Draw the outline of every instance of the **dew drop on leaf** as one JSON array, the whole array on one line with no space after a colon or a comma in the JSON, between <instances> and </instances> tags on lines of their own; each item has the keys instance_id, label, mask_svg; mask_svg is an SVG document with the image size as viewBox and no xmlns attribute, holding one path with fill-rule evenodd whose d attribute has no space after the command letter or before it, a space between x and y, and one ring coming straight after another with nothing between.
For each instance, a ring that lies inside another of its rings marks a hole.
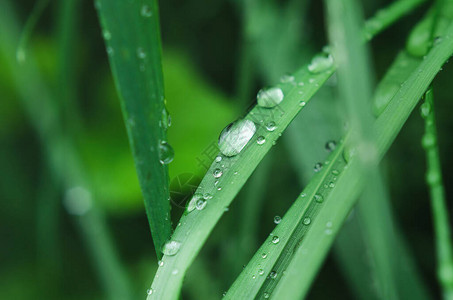
<instances>
[{"instance_id":1,"label":"dew drop on leaf","mask_svg":"<svg viewBox=\"0 0 453 300\"><path fill-rule=\"evenodd\" d=\"M272 239L272 243L274 244L278 244L279 242L279 237L278 236L274 236Z\"/></svg>"},{"instance_id":2,"label":"dew drop on leaf","mask_svg":"<svg viewBox=\"0 0 453 300\"><path fill-rule=\"evenodd\" d=\"M279 224L281 222L282 218L281 217L277 215L277 216L274 217L274 222L275 224Z\"/></svg>"},{"instance_id":3,"label":"dew drop on leaf","mask_svg":"<svg viewBox=\"0 0 453 300\"><path fill-rule=\"evenodd\" d=\"M318 54L313 58L311 62L308 66L308 70L312 73L316 74L327 70L331 68L332 67L334 62L333 59L332 55L328 54Z\"/></svg>"},{"instance_id":4,"label":"dew drop on leaf","mask_svg":"<svg viewBox=\"0 0 453 300\"><path fill-rule=\"evenodd\" d=\"M252 121L248 120L238 120L228 125L225 129L223 129L219 137L218 143L219 149L223 155L230 157L239 154L247 144L256 132L256 126Z\"/></svg>"},{"instance_id":5,"label":"dew drop on leaf","mask_svg":"<svg viewBox=\"0 0 453 300\"><path fill-rule=\"evenodd\" d=\"M259 136L257 139L257 144L261 145L265 143L265 141L266 141L264 136Z\"/></svg>"},{"instance_id":6,"label":"dew drop on leaf","mask_svg":"<svg viewBox=\"0 0 453 300\"><path fill-rule=\"evenodd\" d=\"M262 89L258 92L257 97L257 101L259 106L267 108L272 108L276 106L280 103L281 103L284 97L284 95L281 89L277 87Z\"/></svg>"},{"instance_id":7,"label":"dew drop on leaf","mask_svg":"<svg viewBox=\"0 0 453 300\"><path fill-rule=\"evenodd\" d=\"M159 155L160 163L163 164L168 164L173 161L174 157L174 151L172 147L165 141L161 141L161 142L159 145Z\"/></svg>"},{"instance_id":8,"label":"dew drop on leaf","mask_svg":"<svg viewBox=\"0 0 453 300\"><path fill-rule=\"evenodd\" d=\"M177 241L171 240L172 241L168 241L164 246L162 251L164 255L172 256L177 254L181 246L181 243Z\"/></svg>"}]
</instances>

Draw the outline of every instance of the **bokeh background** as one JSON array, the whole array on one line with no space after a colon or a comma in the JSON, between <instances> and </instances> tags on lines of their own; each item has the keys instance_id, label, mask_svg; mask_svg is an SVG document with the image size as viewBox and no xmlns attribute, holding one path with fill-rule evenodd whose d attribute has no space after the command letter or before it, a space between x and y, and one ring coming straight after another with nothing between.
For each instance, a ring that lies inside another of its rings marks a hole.
<instances>
[{"instance_id":1,"label":"bokeh background","mask_svg":"<svg viewBox=\"0 0 453 300\"><path fill-rule=\"evenodd\" d=\"M132 291L134 298L144 298L157 268L157 262L123 122L93 1L85 0L51 1L39 18L26 46L24 59L17 61L15 53L21 34L37 0L2 0L0 18L0 299L112 299L110 276ZM223 127L247 111L260 87L278 82L282 76L299 68L326 44L322 1L258 1L256 6L237 0L202 1L190 0L160 0L161 25L163 42L163 65L167 106L173 121L167 135L177 154L169 167L172 193L172 217L176 225L188 197L206 171L205 167L213 158L212 150ZM219 299L274 226L274 215L282 216L312 175L314 163L325 160L328 153L323 147L327 140L339 140L342 133L341 102L336 93L334 76L295 120L259 167L221 220L188 273L182 294L184 299ZM435 277L435 254L429 198L424 180L425 160L421 145L423 122L415 110L382 164L390 195L393 219L432 296L440 297ZM371 298L376 294L374 282L367 272L356 278L348 271L356 266L371 270L367 257L367 247L360 242L360 227L353 210L339 241L334 246L310 292L309 299L345 299L362 298L356 284L363 283ZM448 64L435 80L435 105L444 180L448 196L452 194L453 101L451 85L453 70ZM427 9L426 4L377 37L370 45L376 81L381 78L399 50L405 46L406 35ZM364 13L366 17L392 1L363 0ZM67 181L75 173L86 182L86 186L68 186ZM87 199L82 206L71 206L71 197L75 192Z\"/></svg>"}]
</instances>

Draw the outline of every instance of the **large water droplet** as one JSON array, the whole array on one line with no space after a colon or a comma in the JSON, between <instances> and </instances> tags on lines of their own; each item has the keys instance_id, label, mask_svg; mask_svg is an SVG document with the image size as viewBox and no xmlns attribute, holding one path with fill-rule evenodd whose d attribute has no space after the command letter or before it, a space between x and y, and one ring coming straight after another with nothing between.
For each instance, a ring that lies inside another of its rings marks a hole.
<instances>
[{"instance_id":1,"label":"large water droplet","mask_svg":"<svg viewBox=\"0 0 453 300\"><path fill-rule=\"evenodd\" d=\"M225 129L223 129L219 137L218 143L220 151L226 156L230 157L239 154L247 144L256 132L256 126L252 121L248 120L238 120L228 125Z\"/></svg>"},{"instance_id":2,"label":"large water droplet","mask_svg":"<svg viewBox=\"0 0 453 300\"><path fill-rule=\"evenodd\" d=\"M165 141L162 141L159 145L159 155L160 163L163 164L168 164L173 161L174 157L174 151L172 147Z\"/></svg>"},{"instance_id":3,"label":"large water droplet","mask_svg":"<svg viewBox=\"0 0 453 300\"><path fill-rule=\"evenodd\" d=\"M283 101L284 95L281 89L277 87L273 88L262 89L258 92L257 97L257 101L259 106L267 108L271 108L274 107Z\"/></svg>"},{"instance_id":4,"label":"large water droplet","mask_svg":"<svg viewBox=\"0 0 453 300\"><path fill-rule=\"evenodd\" d=\"M312 60L308 67L308 70L313 73L319 73L325 71L329 69L333 66L334 61L332 55L328 54L317 54Z\"/></svg>"},{"instance_id":5,"label":"large water droplet","mask_svg":"<svg viewBox=\"0 0 453 300\"><path fill-rule=\"evenodd\" d=\"M177 254L180 248L181 244L180 242L172 240L173 241L168 241L164 246L162 251L164 255L172 256Z\"/></svg>"},{"instance_id":6,"label":"large water droplet","mask_svg":"<svg viewBox=\"0 0 453 300\"><path fill-rule=\"evenodd\" d=\"M189 213L193 211L197 206L197 202L199 199L203 199L203 195L200 193L195 193L192 198L189 202L186 209Z\"/></svg>"}]
</instances>

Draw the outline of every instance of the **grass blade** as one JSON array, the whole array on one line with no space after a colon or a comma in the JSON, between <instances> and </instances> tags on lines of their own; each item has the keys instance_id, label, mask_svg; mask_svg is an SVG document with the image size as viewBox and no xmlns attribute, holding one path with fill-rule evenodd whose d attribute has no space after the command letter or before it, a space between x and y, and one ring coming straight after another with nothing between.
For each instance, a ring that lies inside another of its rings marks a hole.
<instances>
[{"instance_id":1,"label":"grass blade","mask_svg":"<svg viewBox=\"0 0 453 300\"><path fill-rule=\"evenodd\" d=\"M286 276L280 281L273 294L277 298L302 298L306 293L319 267L331 244L336 233L352 208L364 182L359 175L360 166L353 157L347 164L325 202L323 208L317 216L310 229L292 258L291 264L286 271ZM389 147L420 98L444 63L453 54L453 26L449 26L446 32L439 43L435 45L395 95L382 114L374 123L374 129L377 134L377 147L380 159ZM334 225L326 233L326 222ZM305 270L303 274L303 280L299 277L301 269Z\"/></svg>"},{"instance_id":2,"label":"grass blade","mask_svg":"<svg viewBox=\"0 0 453 300\"><path fill-rule=\"evenodd\" d=\"M158 270L147 299L174 299L178 297L184 274L199 251L202 245L221 216L255 168L272 146L272 142L278 139L279 135L334 71L334 67L317 74L313 74L308 71L306 66L294 73L294 82L283 83L279 85L285 95L285 99L278 107L278 111L265 109L255 106L244 119L254 120L256 124L264 124L269 121L274 121L278 127L274 132L268 132L263 128L258 128L256 133L243 153L237 156L222 160L225 167L218 184L223 189L219 192L214 185L215 178L211 175L218 166L216 162L214 162L198 188L198 193L206 194L207 198L213 197L203 210L195 210L183 216L172 237L175 244L180 245L176 255L165 255L162 260L163 264ZM394 10L394 5L385 10L389 12L383 15L384 20L378 14L374 21L384 25L388 25L424 1L409 1L413 5L408 5L406 10ZM256 144L257 136L264 136L267 142L261 145ZM301 81L305 85L298 85Z\"/></svg>"},{"instance_id":3,"label":"grass blade","mask_svg":"<svg viewBox=\"0 0 453 300\"><path fill-rule=\"evenodd\" d=\"M167 152L166 136L167 116L164 100L163 78L161 63L161 45L157 0L117 1L99 0L96 3L111 66L117 89L120 97L123 114L145 203L146 210L158 259L162 256L161 250L165 242L169 239L171 232L168 167L160 162L165 160L166 153L161 153L161 149Z\"/></svg>"},{"instance_id":4,"label":"grass blade","mask_svg":"<svg viewBox=\"0 0 453 300\"><path fill-rule=\"evenodd\" d=\"M443 295L444 299L453 299L453 254L447 204L446 205L445 192L442 180L441 166L437 141L437 132L435 123L434 104L433 89L431 88L425 93L425 101L421 107L421 112L422 116L425 120L425 133L423 137L422 144L426 154L427 165L426 180L430 190L430 194L434 226L437 257L437 276L441 287L443 291Z\"/></svg>"}]
</instances>

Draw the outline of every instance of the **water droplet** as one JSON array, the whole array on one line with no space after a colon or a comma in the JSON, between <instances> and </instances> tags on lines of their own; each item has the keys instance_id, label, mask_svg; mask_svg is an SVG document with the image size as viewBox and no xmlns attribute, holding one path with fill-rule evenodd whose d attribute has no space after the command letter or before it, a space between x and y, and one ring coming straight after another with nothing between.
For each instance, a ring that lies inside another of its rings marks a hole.
<instances>
[{"instance_id":1,"label":"water droplet","mask_svg":"<svg viewBox=\"0 0 453 300\"><path fill-rule=\"evenodd\" d=\"M429 115L431 110L431 106L430 103L426 102L424 102L420 107L420 111L421 115L423 118L427 118Z\"/></svg>"},{"instance_id":2,"label":"water droplet","mask_svg":"<svg viewBox=\"0 0 453 300\"><path fill-rule=\"evenodd\" d=\"M316 163L314 167L314 171L317 172L321 171L322 167L322 163L318 162L319 163Z\"/></svg>"},{"instance_id":3,"label":"water droplet","mask_svg":"<svg viewBox=\"0 0 453 300\"><path fill-rule=\"evenodd\" d=\"M219 154L217 157L216 155L215 162L218 163L222 161L222 158Z\"/></svg>"},{"instance_id":4,"label":"water droplet","mask_svg":"<svg viewBox=\"0 0 453 300\"><path fill-rule=\"evenodd\" d=\"M335 183L331 182L330 181L328 186L331 188L334 188L335 187Z\"/></svg>"},{"instance_id":5,"label":"water droplet","mask_svg":"<svg viewBox=\"0 0 453 300\"><path fill-rule=\"evenodd\" d=\"M336 176L339 175L339 171L335 169L333 171L332 169L332 174Z\"/></svg>"},{"instance_id":6,"label":"water droplet","mask_svg":"<svg viewBox=\"0 0 453 300\"><path fill-rule=\"evenodd\" d=\"M324 200L322 195L316 194L314 196L314 200L319 203L323 202L323 200Z\"/></svg>"},{"instance_id":7,"label":"water droplet","mask_svg":"<svg viewBox=\"0 0 453 300\"><path fill-rule=\"evenodd\" d=\"M213 196L211 194L207 193L206 192L203 196L203 199L208 200L213 198Z\"/></svg>"},{"instance_id":8,"label":"water droplet","mask_svg":"<svg viewBox=\"0 0 453 300\"><path fill-rule=\"evenodd\" d=\"M306 105L306 102L304 101L300 101L299 104L302 108L303 107Z\"/></svg>"},{"instance_id":9,"label":"water droplet","mask_svg":"<svg viewBox=\"0 0 453 300\"><path fill-rule=\"evenodd\" d=\"M271 121L269 122L265 125L265 126L267 130L268 131L273 132L277 127L275 123L276 122Z\"/></svg>"},{"instance_id":10,"label":"water droplet","mask_svg":"<svg viewBox=\"0 0 453 300\"><path fill-rule=\"evenodd\" d=\"M222 190L222 187L218 187L217 190L220 191Z\"/></svg>"},{"instance_id":11,"label":"water droplet","mask_svg":"<svg viewBox=\"0 0 453 300\"><path fill-rule=\"evenodd\" d=\"M105 30L104 29L102 33L105 40L110 40L112 36L110 32L111 31Z\"/></svg>"},{"instance_id":12,"label":"water droplet","mask_svg":"<svg viewBox=\"0 0 453 300\"><path fill-rule=\"evenodd\" d=\"M187 206L187 212L191 212L196 208L197 202L198 200L203 198L203 195L199 193L195 193L192 198L189 202Z\"/></svg>"},{"instance_id":13,"label":"water droplet","mask_svg":"<svg viewBox=\"0 0 453 300\"><path fill-rule=\"evenodd\" d=\"M222 170L217 168L217 170L216 168L213 172L213 176L216 178L220 178L221 177L223 173Z\"/></svg>"},{"instance_id":14,"label":"water droplet","mask_svg":"<svg viewBox=\"0 0 453 300\"><path fill-rule=\"evenodd\" d=\"M159 145L159 155L160 163L163 164L168 164L172 162L174 158L174 151L172 147L165 141L161 141L161 142Z\"/></svg>"},{"instance_id":15,"label":"water droplet","mask_svg":"<svg viewBox=\"0 0 453 300\"><path fill-rule=\"evenodd\" d=\"M137 54L138 58L142 59L146 58L146 53L142 47L138 47L140 48L137 48Z\"/></svg>"},{"instance_id":16,"label":"water droplet","mask_svg":"<svg viewBox=\"0 0 453 300\"><path fill-rule=\"evenodd\" d=\"M166 107L165 106L162 112L162 123L165 130L167 130L171 125L171 117Z\"/></svg>"},{"instance_id":17,"label":"water droplet","mask_svg":"<svg viewBox=\"0 0 453 300\"><path fill-rule=\"evenodd\" d=\"M147 295L151 295L153 293L153 289L148 289L147 291Z\"/></svg>"},{"instance_id":18,"label":"water droplet","mask_svg":"<svg viewBox=\"0 0 453 300\"><path fill-rule=\"evenodd\" d=\"M267 253L262 253L261 256L264 260L267 256Z\"/></svg>"},{"instance_id":19,"label":"water droplet","mask_svg":"<svg viewBox=\"0 0 453 300\"><path fill-rule=\"evenodd\" d=\"M277 276L277 272L275 271L271 271L269 275L269 276L271 279L275 279Z\"/></svg>"},{"instance_id":20,"label":"water droplet","mask_svg":"<svg viewBox=\"0 0 453 300\"><path fill-rule=\"evenodd\" d=\"M172 272L172 275L176 275L180 272L179 271L178 269L174 269Z\"/></svg>"},{"instance_id":21,"label":"water droplet","mask_svg":"<svg viewBox=\"0 0 453 300\"><path fill-rule=\"evenodd\" d=\"M334 61L332 55L328 54L317 54L312 60L308 67L308 70L313 73L319 73L325 71L329 69L333 66Z\"/></svg>"},{"instance_id":22,"label":"water droplet","mask_svg":"<svg viewBox=\"0 0 453 300\"><path fill-rule=\"evenodd\" d=\"M435 135L431 134L432 133L428 133L424 135L422 139L422 146L425 148L431 148L436 145L436 139Z\"/></svg>"},{"instance_id":23,"label":"water droplet","mask_svg":"<svg viewBox=\"0 0 453 300\"><path fill-rule=\"evenodd\" d=\"M266 141L264 136L259 136L257 139L257 143L260 145L264 144L265 142Z\"/></svg>"},{"instance_id":24,"label":"water droplet","mask_svg":"<svg viewBox=\"0 0 453 300\"><path fill-rule=\"evenodd\" d=\"M274 236L272 239L272 243L274 244L278 244L279 242L279 237L278 236Z\"/></svg>"},{"instance_id":25,"label":"water droplet","mask_svg":"<svg viewBox=\"0 0 453 300\"><path fill-rule=\"evenodd\" d=\"M265 299L268 299L270 296L271 295L267 292L266 291L263 295Z\"/></svg>"},{"instance_id":26,"label":"water droplet","mask_svg":"<svg viewBox=\"0 0 453 300\"><path fill-rule=\"evenodd\" d=\"M198 210L202 210L206 207L207 203L208 202L204 199L199 199L198 201L197 199L196 205L196 209Z\"/></svg>"},{"instance_id":27,"label":"water droplet","mask_svg":"<svg viewBox=\"0 0 453 300\"><path fill-rule=\"evenodd\" d=\"M284 75L280 78L280 80L283 84L284 83L294 82L295 78L294 76L287 74L286 74Z\"/></svg>"},{"instance_id":28,"label":"water droplet","mask_svg":"<svg viewBox=\"0 0 453 300\"><path fill-rule=\"evenodd\" d=\"M144 17L150 17L152 16L152 12L150 7L147 5L143 5L141 9L141 10L140 14Z\"/></svg>"},{"instance_id":29,"label":"water droplet","mask_svg":"<svg viewBox=\"0 0 453 300\"><path fill-rule=\"evenodd\" d=\"M80 186L78 186L69 189L66 191L63 202L64 206L69 214L80 216L85 215L92 207L92 196L90 191Z\"/></svg>"},{"instance_id":30,"label":"water droplet","mask_svg":"<svg viewBox=\"0 0 453 300\"><path fill-rule=\"evenodd\" d=\"M218 144L220 150L224 155L229 157L234 156L240 153L254 135L256 131L256 126L252 121L248 120L239 120L230 124L224 129L222 131L219 137Z\"/></svg>"},{"instance_id":31,"label":"water droplet","mask_svg":"<svg viewBox=\"0 0 453 300\"><path fill-rule=\"evenodd\" d=\"M326 141L325 148L326 150L330 152L334 151L336 147L336 142L332 140L327 142Z\"/></svg>"},{"instance_id":32,"label":"water droplet","mask_svg":"<svg viewBox=\"0 0 453 300\"><path fill-rule=\"evenodd\" d=\"M108 55L110 55L110 56L114 54L114 51L112 47L108 46L106 49Z\"/></svg>"},{"instance_id":33,"label":"water droplet","mask_svg":"<svg viewBox=\"0 0 453 300\"><path fill-rule=\"evenodd\" d=\"M256 279L256 275L254 275L253 274L252 279Z\"/></svg>"},{"instance_id":34,"label":"water droplet","mask_svg":"<svg viewBox=\"0 0 453 300\"><path fill-rule=\"evenodd\" d=\"M304 226L305 225L309 225L311 222L311 221L310 217L305 217L303 221Z\"/></svg>"},{"instance_id":35,"label":"water droplet","mask_svg":"<svg viewBox=\"0 0 453 300\"><path fill-rule=\"evenodd\" d=\"M162 251L164 255L172 256L177 254L181 246L181 243L177 241L171 240L173 241L168 241L164 246Z\"/></svg>"},{"instance_id":36,"label":"water droplet","mask_svg":"<svg viewBox=\"0 0 453 300\"><path fill-rule=\"evenodd\" d=\"M258 92L257 97L257 101L259 106L267 108L271 108L274 107L283 101L284 95L281 89L277 87L273 88L262 89Z\"/></svg>"},{"instance_id":37,"label":"water droplet","mask_svg":"<svg viewBox=\"0 0 453 300\"><path fill-rule=\"evenodd\" d=\"M158 266L162 267L164 264L165 263L161 260L158 261Z\"/></svg>"},{"instance_id":38,"label":"water droplet","mask_svg":"<svg viewBox=\"0 0 453 300\"><path fill-rule=\"evenodd\" d=\"M274 217L274 222L275 224L279 224L281 222L282 218L281 217L277 215L277 216Z\"/></svg>"},{"instance_id":39,"label":"water droplet","mask_svg":"<svg viewBox=\"0 0 453 300\"><path fill-rule=\"evenodd\" d=\"M263 269L259 269L258 273L259 275L263 275L264 274L264 270Z\"/></svg>"}]
</instances>

